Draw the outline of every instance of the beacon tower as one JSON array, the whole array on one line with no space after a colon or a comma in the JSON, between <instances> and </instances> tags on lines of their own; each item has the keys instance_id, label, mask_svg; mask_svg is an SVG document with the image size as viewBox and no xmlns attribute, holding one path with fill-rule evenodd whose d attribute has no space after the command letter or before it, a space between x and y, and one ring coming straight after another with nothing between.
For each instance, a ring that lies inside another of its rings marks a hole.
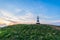
<instances>
[{"instance_id":1,"label":"beacon tower","mask_svg":"<svg viewBox=\"0 0 60 40\"><path fill-rule=\"evenodd\" d=\"M36 24L40 24L39 17L40 16L37 16L37 20Z\"/></svg>"}]
</instances>

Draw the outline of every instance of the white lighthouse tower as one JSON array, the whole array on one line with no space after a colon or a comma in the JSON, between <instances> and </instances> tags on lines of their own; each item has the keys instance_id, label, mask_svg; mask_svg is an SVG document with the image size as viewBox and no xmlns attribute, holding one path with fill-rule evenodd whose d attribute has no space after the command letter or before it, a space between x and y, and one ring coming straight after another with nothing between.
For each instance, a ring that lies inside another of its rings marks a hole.
<instances>
[{"instance_id":1,"label":"white lighthouse tower","mask_svg":"<svg viewBox=\"0 0 60 40\"><path fill-rule=\"evenodd\" d=\"M36 24L40 24L39 17L40 16L37 16L37 20Z\"/></svg>"}]
</instances>

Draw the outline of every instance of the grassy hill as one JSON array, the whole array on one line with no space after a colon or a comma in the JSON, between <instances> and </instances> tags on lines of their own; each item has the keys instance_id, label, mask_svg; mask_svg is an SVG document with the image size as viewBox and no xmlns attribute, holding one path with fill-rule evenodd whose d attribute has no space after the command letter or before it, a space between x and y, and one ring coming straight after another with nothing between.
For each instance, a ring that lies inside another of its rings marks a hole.
<instances>
[{"instance_id":1,"label":"grassy hill","mask_svg":"<svg viewBox=\"0 0 60 40\"><path fill-rule=\"evenodd\" d=\"M0 28L0 40L60 40L60 31L55 29L54 29L48 25L27 25L23 24L19 24L17 25L9 26L2 28Z\"/></svg>"}]
</instances>

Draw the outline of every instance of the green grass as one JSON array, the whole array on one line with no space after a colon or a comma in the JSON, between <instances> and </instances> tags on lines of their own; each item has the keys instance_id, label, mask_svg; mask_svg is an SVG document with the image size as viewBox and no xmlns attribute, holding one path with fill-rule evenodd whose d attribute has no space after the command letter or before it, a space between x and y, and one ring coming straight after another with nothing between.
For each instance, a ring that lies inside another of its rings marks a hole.
<instances>
[{"instance_id":1,"label":"green grass","mask_svg":"<svg viewBox=\"0 0 60 40\"><path fill-rule=\"evenodd\" d=\"M0 40L60 40L60 31L52 28L48 25L27 25L23 24L19 24L17 25L9 26L2 28L0 28Z\"/></svg>"}]
</instances>

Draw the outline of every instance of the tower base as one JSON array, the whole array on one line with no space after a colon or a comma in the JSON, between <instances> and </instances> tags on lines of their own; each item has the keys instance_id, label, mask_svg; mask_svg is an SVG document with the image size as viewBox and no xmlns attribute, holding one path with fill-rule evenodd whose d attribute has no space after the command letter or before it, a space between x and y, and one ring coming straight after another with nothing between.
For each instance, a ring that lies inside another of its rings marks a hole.
<instances>
[{"instance_id":1,"label":"tower base","mask_svg":"<svg viewBox=\"0 0 60 40\"><path fill-rule=\"evenodd\" d=\"M39 24L41 23L37 23L35 24Z\"/></svg>"}]
</instances>

